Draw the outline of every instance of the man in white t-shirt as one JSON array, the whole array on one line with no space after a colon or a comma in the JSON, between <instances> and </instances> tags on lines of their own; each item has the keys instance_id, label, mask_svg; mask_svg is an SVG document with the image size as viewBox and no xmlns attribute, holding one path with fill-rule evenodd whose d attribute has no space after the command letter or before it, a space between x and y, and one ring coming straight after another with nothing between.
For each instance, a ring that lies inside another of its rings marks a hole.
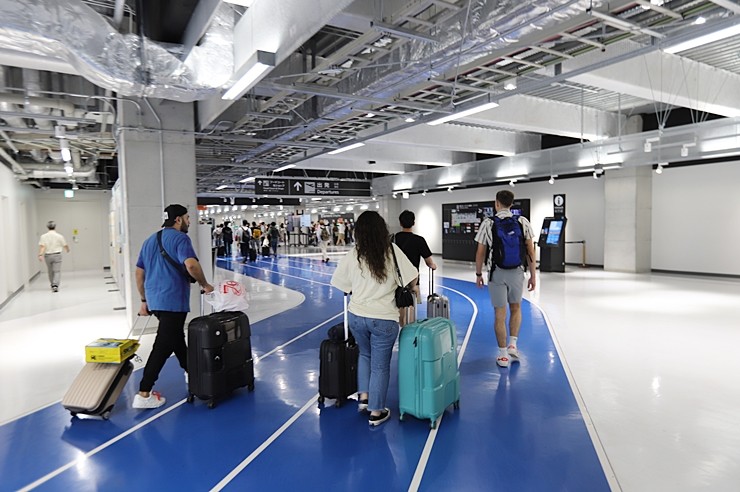
<instances>
[{"instance_id":1,"label":"man in white t-shirt","mask_svg":"<svg viewBox=\"0 0 740 492\"><path fill-rule=\"evenodd\" d=\"M48 274L52 292L58 292L61 276L62 250L65 250L68 254L70 250L65 239L62 235L55 231L56 225L54 221L48 221L47 226L48 232L41 236L39 242L39 253L38 257L39 261L43 260L46 262Z\"/></svg>"},{"instance_id":2,"label":"man in white t-shirt","mask_svg":"<svg viewBox=\"0 0 740 492\"><path fill-rule=\"evenodd\" d=\"M536 267L533 242L534 233L528 220L522 216L515 217L510 210L515 196L510 190L500 190L496 195L495 207L496 215L493 220L485 217L474 240L478 243L476 254L476 286L484 287L483 272L484 262L489 274L489 293L495 313L494 327L499 349L496 360L498 367L508 367L510 360L519 361L518 338L522 318L521 309L525 276L524 267L528 265L529 273L527 287L530 292L536 288ZM506 343L506 326L507 304L510 311L509 324L509 344ZM507 237L517 239L504 241L500 238Z\"/></svg>"}]
</instances>

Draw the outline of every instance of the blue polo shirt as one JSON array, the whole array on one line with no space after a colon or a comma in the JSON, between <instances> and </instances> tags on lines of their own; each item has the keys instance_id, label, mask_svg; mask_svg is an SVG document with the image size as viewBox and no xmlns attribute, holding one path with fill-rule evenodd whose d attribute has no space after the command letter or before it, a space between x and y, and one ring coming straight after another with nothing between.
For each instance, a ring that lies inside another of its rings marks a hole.
<instances>
[{"instance_id":1,"label":"blue polo shirt","mask_svg":"<svg viewBox=\"0 0 740 492\"><path fill-rule=\"evenodd\" d=\"M160 254L156 233L145 240L140 252L136 266L145 270L145 291L148 308L153 311L189 312L190 284L185 275L181 273ZM170 227L164 227L162 231L162 244L168 255L176 262L184 266L185 259L192 258L198 260L191 241L187 234Z\"/></svg>"}]
</instances>

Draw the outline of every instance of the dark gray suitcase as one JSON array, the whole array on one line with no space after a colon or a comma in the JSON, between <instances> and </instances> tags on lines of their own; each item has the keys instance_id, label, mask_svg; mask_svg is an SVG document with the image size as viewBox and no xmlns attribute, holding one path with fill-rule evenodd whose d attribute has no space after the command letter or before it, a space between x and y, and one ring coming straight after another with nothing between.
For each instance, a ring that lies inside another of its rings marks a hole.
<instances>
[{"instance_id":1,"label":"dark gray suitcase","mask_svg":"<svg viewBox=\"0 0 740 492\"><path fill-rule=\"evenodd\" d=\"M433 271L430 267L430 273L429 294L427 298L427 318L443 317L449 319L450 319L450 313L449 298L446 296L434 293Z\"/></svg>"},{"instance_id":2,"label":"dark gray suitcase","mask_svg":"<svg viewBox=\"0 0 740 492\"><path fill-rule=\"evenodd\" d=\"M242 312L218 312L195 318L188 324L188 385L189 393L187 401L192 402L195 397L208 401L208 407L213 409L217 400L228 395L238 388L247 387L249 391L253 390L255 381L251 345L251 334L248 316Z\"/></svg>"},{"instance_id":3,"label":"dark gray suitcase","mask_svg":"<svg viewBox=\"0 0 740 492\"><path fill-rule=\"evenodd\" d=\"M322 341L320 348L319 400L321 406L326 398L336 399L335 406L340 407L347 398L357 392L357 370L359 354L359 348L349 332L347 318L347 294L344 294L344 322L329 330L343 332L343 340L326 339Z\"/></svg>"}]
</instances>

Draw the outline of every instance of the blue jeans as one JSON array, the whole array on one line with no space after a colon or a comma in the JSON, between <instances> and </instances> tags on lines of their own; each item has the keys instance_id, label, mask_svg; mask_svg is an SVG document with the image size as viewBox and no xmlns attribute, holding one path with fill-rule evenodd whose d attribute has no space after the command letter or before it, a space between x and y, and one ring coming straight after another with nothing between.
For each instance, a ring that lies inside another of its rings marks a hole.
<instances>
[{"instance_id":1,"label":"blue jeans","mask_svg":"<svg viewBox=\"0 0 740 492\"><path fill-rule=\"evenodd\" d=\"M349 325L360 349L358 368L358 393L369 393L368 402L368 410L372 411L383 410L385 406L390 376L390 365L393 347L399 332L399 325L397 321L361 317L349 312L348 317Z\"/></svg>"}]
</instances>

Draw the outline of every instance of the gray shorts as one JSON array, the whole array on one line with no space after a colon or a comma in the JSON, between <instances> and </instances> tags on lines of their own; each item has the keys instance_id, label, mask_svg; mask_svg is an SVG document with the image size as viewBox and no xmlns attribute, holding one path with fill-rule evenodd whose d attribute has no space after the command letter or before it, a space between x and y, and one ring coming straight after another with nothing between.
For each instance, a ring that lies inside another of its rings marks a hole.
<instances>
[{"instance_id":1,"label":"gray shorts","mask_svg":"<svg viewBox=\"0 0 740 492\"><path fill-rule=\"evenodd\" d=\"M521 303L524 287L524 272L522 268L518 268L510 270L496 268L488 285L489 292L492 304L496 308L506 307L509 304L516 304Z\"/></svg>"}]
</instances>

